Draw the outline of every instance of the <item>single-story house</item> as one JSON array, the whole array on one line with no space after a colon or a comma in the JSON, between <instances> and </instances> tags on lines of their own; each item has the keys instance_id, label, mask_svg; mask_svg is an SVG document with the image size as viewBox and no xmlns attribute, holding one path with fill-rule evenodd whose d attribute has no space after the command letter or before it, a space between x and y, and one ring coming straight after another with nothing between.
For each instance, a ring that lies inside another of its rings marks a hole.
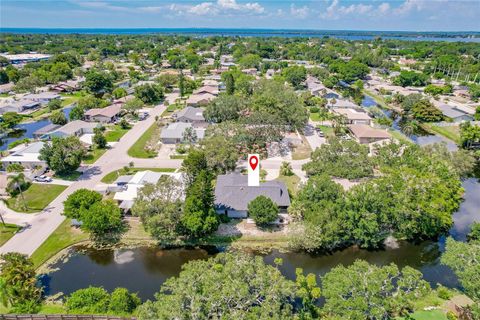
<instances>
[{"instance_id":1,"label":"single-story house","mask_svg":"<svg viewBox=\"0 0 480 320\"><path fill-rule=\"evenodd\" d=\"M280 212L285 212L290 205L290 199L286 185L283 182L276 180L264 182L255 187L248 187L248 176L238 173L230 173L232 174L220 175L217 178L215 190L215 209L218 214L225 214L229 217L234 218L248 218L248 204L257 197L261 195L268 197L279 206Z\"/></svg>"},{"instance_id":2,"label":"single-story house","mask_svg":"<svg viewBox=\"0 0 480 320\"><path fill-rule=\"evenodd\" d=\"M42 104L46 104L50 101L56 99L61 99L61 97L58 93L54 92L39 92L41 93L29 94L26 95L22 98L38 102Z\"/></svg>"},{"instance_id":3,"label":"single-story house","mask_svg":"<svg viewBox=\"0 0 480 320\"><path fill-rule=\"evenodd\" d=\"M0 103L0 114L3 114L7 112L15 112L20 113L28 110L32 110L36 109L40 107L40 103L38 102L26 99L17 100L9 99L5 99L7 100L2 100Z\"/></svg>"},{"instance_id":4,"label":"single-story house","mask_svg":"<svg viewBox=\"0 0 480 320\"><path fill-rule=\"evenodd\" d=\"M59 125L51 123L33 132L33 137L37 139L39 139L48 134L56 130L62 126L60 125Z\"/></svg>"},{"instance_id":5,"label":"single-story house","mask_svg":"<svg viewBox=\"0 0 480 320\"><path fill-rule=\"evenodd\" d=\"M205 93L217 96L219 93L218 85L212 85L214 86L209 85L205 85L192 92L195 94L205 94Z\"/></svg>"},{"instance_id":6,"label":"single-story house","mask_svg":"<svg viewBox=\"0 0 480 320\"><path fill-rule=\"evenodd\" d=\"M113 104L104 108L96 108L87 110L84 114L84 120L90 122L110 123L116 120L121 111L121 104Z\"/></svg>"},{"instance_id":7,"label":"single-story house","mask_svg":"<svg viewBox=\"0 0 480 320\"><path fill-rule=\"evenodd\" d=\"M80 120L75 120L68 123L54 131L49 133L50 138L54 136L60 137L75 136L81 136L85 134L94 134L94 128L100 127L100 123L91 122L87 122Z\"/></svg>"},{"instance_id":8,"label":"single-story house","mask_svg":"<svg viewBox=\"0 0 480 320\"><path fill-rule=\"evenodd\" d=\"M14 84L13 82L8 82L10 83L1 84L0 87L0 93L7 93L13 90L15 85Z\"/></svg>"},{"instance_id":9,"label":"single-story house","mask_svg":"<svg viewBox=\"0 0 480 320\"><path fill-rule=\"evenodd\" d=\"M119 191L114 194L114 199L120 202L120 208L127 210L131 209L136 198L139 190L140 189L147 184L153 184L157 183L162 176L167 175L172 177L179 181L182 181L182 173L156 172L147 170L145 171L139 171L133 175L129 175L123 176L119 176L112 187ZM183 198L183 194L179 194L178 196L181 200Z\"/></svg>"},{"instance_id":10,"label":"single-story house","mask_svg":"<svg viewBox=\"0 0 480 320\"><path fill-rule=\"evenodd\" d=\"M361 124L370 125L371 123L372 118L364 111L360 109L346 108L333 108L332 111L337 114L342 115L347 119L347 124Z\"/></svg>"},{"instance_id":11,"label":"single-story house","mask_svg":"<svg viewBox=\"0 0 480 320\"><path fill-rule=\"evenodd\" d=\"M51 86L50 88L52 91L61 92L72 92L80 89L80 81L82 80L69 80L61 82L60 82Z\"/></svg>"},{"instance_id":12,"label":"single-story house","mask_svg":"<svg viewBox=\"0 0 480 320\"><path fill-rule=\"evenodd\" d=\"M197 141L203 139L205 134L205 128L197 128L193 127L192 123L179 122L175 122L170 124L166 127L162 129L160 136L161 142L165 144L175 144L180 143L184 141L184 133L187 128L193 128L197 137Z\"/></svg>"},{"instance_id":13,"label":"single-story house","mask_svg":"<svg viewBox=\"0 0 480 320\"><path fill-rule=\"evenodd\" d=\"M360 106L357 105L349 100L338 98L338 95L335 93L331 93L331 92L324 95L327 96L331 95L328 102L328 106L332 108L347 108L360 109Z\"/></svg>"},{"instance_id":14,"label":"single-story house","mask_svg":"<svg viewBox=\"0 0 480 320\"><path fill-rule=\"evenodd\" d=\"M364 124L352 124L347 126L353 136L356 140L358 142L362 144L369 144L371 143L389 139L392 137L386 130L374 128L368 125Z\"/></svg>"},{"instance_id":15,"label":"single-story house","mask_svg":"<svg viewBox=\"0 0 480 320\"><path fill-rule=\"evenodd\" d=\"M210 93L200 93L198 94L194 93L188 98L186 102L187 106L196 106L205 105L209 103L211 101L216 98L216 95L214 95Z\"/></svg>"},{"instance_id":16,"label":"single-story house","mask_svg":"<svg viewBox=\"0 0 480 320\"><path fill-rule=\"evenodd\" d=\"M40 150L44 147L44 142L41 141L28 144L24 144L16 147L11 154L1 159L0 160L4 169L11 164L19 164L28 169L33 169L36 167L41 167L45 168L47 165L45 161L39 160Z\"/></svg>"},{"instance_id":17,"label":"single-story house","mask_svg":"<svg viewBox=\"0 0 480 320\"><path fill-rule=\"evenodd\" d=\"M438 108L443 114L445 116L452 119L455 122L469 121L473 120L473 117L469 114L459 109L458 109L454 106L444 104L442 105L437 106Z\"/></svg>"},{"instance_id":18,"label":"single-story house","mask_svg":"<svg viewBox=\"0 0 480 320\"><path fill-rule=\"evenodd\" d=\"M174 117L175 117L177 122L179 122L192 123L195 127L195 124L203 124L206 122L204 117L203 114L204 110L202 108L198 108L189 106L187 107L182 109L175 113Z\"/></svg>"}]
</instances>

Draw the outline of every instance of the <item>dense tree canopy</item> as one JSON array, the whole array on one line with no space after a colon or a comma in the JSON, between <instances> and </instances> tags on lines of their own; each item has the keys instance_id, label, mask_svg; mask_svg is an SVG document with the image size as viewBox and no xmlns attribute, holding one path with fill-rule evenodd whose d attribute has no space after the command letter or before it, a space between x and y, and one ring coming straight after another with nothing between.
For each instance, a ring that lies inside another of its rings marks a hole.
<instances>
[{"instance_id":1,"label":"dense tree canopy","mask_svg":"<svg viewBox=\"0 0 480 320\"><path fill-rule=\"evenodd\" d=\"M187 263L178 277L167 280L163 285L160 292L156 296L156 300L147 302L139 308L139 319L169 319L173 318L186 319L207 319L218 318L241 319L257 318L262 319L286 319L292 317L292 301L295 291L294 283L284 278L277 268L265 265L261 257L252 258L246 255L222 253L206 261L198 260Z\"/></svg>"},{"instance_id":2,"label":"dense tree canopy","mask_svg":"<svg viewBox=\"0 0 480 320\"><path fill-rule=\"evenodd\" d=\"M53 137L51 143L46 143L40 151L39 159L46 161L50 168L57 173L62 174L74 172L79 167L82 160L86 153L85 149L77 136L71 136L65 138Z\"/></svg>"},{"instance_id":3,"label":"dense tree canopy","mask_svg":"<svg viewBox=\"0 0 480 320\"><path fill-rule=\"evenodd\" d=\"M334 268L322 278L322 291L326 300L324 308L327 313L343 319L387 319L411 310L414 302L425 295L431 290L428 283L422 279L422 274L409 266L400 271L397 266L393 264L381 267L371 265L364 261L358 260L352 265L347 268L341 265Z\"/></svg>"},{"instance_id":4,"label":"dense tree canopy","mask_svg":"<svg viewBox=\"0 0 480 320\"><path fill-rule=\"evenodd\" d=\"M330 138L328 144L322 144L321 147L314 151L311 156L311 162L304 165L303 169L310 175L325 173L334 177L354 179L372 176L373 172L371 161L368 155L369 151L368 147L360 144L352 140L344 140L337 138Z\"/></svg>"}]
</instances>

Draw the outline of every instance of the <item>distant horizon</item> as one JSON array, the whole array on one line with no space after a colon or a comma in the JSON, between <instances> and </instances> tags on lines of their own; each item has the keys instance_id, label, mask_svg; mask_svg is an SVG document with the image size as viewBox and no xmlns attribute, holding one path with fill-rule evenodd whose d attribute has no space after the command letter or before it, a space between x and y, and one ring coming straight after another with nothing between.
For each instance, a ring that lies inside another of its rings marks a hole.
<instances>
[{"instance_id":1,"label":"distant horizon","mask_svg":"<svg viewBox=\"0 0 480 320\"><path fill-rule=\"evenodd\" d=\"M480 13L480 6L477 1L465 0L450 1L446 0L314 0L150 0L135 1L114 0L2 0L1 17L1 28L68 29L134 29L181 28L236 29L299 30L324 30L379 31L389 30L399 32L473 32L480 31L478 20Z\"/></svg>"},{"instance_id":2,"label":"distant horizon","mask_svg":"<svg viewBox=\"0 0 480 320\"><path fill-rule=\"evenodd\" d=\"M480 30L411 30L390 30L384 29L380 30L370 29L327 29L305 28L286 28L264 27L0 27L0 33L4 30L189 30L193 29L198 30L226 30L243 31L247 30L256 31L298 31L305 32L303 31L326 32L372 32L379 33L384 32L389 33L393 32L400 33L456 33L480 34Z\"/></svg>"}]
</instances>

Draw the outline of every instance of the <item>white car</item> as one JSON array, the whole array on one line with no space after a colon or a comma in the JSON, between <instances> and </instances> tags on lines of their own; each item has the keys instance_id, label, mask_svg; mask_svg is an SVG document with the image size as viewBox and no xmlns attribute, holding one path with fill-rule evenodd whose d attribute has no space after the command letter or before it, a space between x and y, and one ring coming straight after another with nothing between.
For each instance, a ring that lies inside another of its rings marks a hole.
<instances>
[{"instance_id":1,"label":"white car","mask_svg":"<svg viewBox=\"0 0 480 320\"><path fill-rule=\"evenodd\" d=\"M40 175L42 176L36 176L34 177L34 181L39 182L51 182L54 180L50 177L48 177L44 175Z\"/></svg>"}]
</instances>

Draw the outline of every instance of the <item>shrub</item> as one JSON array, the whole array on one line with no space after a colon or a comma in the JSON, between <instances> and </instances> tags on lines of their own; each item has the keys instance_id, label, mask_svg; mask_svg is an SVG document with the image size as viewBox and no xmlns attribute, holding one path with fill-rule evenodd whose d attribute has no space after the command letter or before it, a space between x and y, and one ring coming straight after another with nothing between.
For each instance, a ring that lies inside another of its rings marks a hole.
<instances>
[{"instance_id":1,"label":"shrub","mask_svg":"<svg viewBox=\"0 0 480 320\"><path fill-rule=\"evenodd\" d=\"M278 206L269 198L262 195L257 197L248 204L249 215L253 218L257 225L261 226L265 226L271 223L276 220L278 216L279 210Z\"/></svg>"}]
</instances>

